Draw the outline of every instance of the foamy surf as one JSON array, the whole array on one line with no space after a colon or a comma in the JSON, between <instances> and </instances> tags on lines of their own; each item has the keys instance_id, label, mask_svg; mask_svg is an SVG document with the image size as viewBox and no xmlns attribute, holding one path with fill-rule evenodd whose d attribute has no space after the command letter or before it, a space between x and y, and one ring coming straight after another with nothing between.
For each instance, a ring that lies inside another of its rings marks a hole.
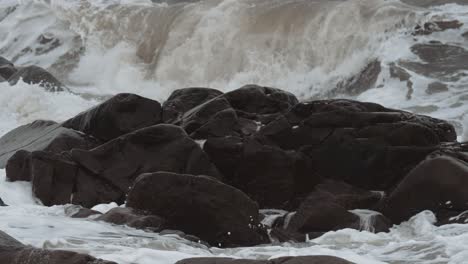
<instances>
[{"instance_id":1,"label":"foamy surf","mask_svg":"<svg viewBox=\"0 0 468 264\"><path fill-rule=\"evenodd\" d=\"M48 69L62 80L75 92L102 95L131 92L163 101L174 89L190 86L214 87L226 92L251 82L285 89L304 99L326 97L339 83L357 74L376 58L381 62L381 70L375 83L360 95L338 94L333 95L380 103L388 107L397 108L449 120L456 126L460 141L468 141L468 79L463 75L455 80L442 80L407 69L411 76L412 90L408 98L408 83L390 76L391 65L402 61L421 62L420 58L410 51L412 46L433 41L468 48L468 40L461 35L468 31L468 7L455 4L427 7L415 7L396 1L371 0L327 1L290 0L286 1L257 0L156 1L134 0L118 1L2 0L0 4L0 55L10 58L18 65L39 65ZM30 183L7 183L2 169L0 180L0 196L10 207L0 207L0 228L23 242L37 247L74 250L123 264L171 263L188 257L205 256L264 259L286 256L315 255L333 255L359 263L465 263L468 256L468 225L455 224L436 227L432 212L423 212L385 234L377 234L349 229L328 233L321 237L301 244L284 243L271 246L231 249L210 248L172 236L165 236L89 220L71 219L64 214L64 206L43 207L32 197ZM13 87L0 82L0 135L16 127L38 119L62 121L100 102L99 96L89 98L69 93L48 93L38 86L21 83ZM411 35L415 26L430 21L455 19L463 23L462 27L424 36ZM426 92L428 85L437 81L447 86L443 92L432 94ZM113 206L103 205L99 208L104 211Z\"/></svg>"}]
</instances>

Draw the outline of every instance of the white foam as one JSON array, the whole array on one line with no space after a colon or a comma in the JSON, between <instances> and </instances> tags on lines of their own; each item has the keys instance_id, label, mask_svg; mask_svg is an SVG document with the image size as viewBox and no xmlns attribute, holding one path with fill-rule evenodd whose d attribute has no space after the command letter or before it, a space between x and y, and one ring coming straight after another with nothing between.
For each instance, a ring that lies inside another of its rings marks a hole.
<instances>
[{"instance_id":1,"label":"white foam","mask_svg":"<svg viewBox=\"0 0 468 264\"><path fill-rule=\"evenodd\" d=\"M303 100L325 93L338 82L358 72L370 61L377 58L382 62L382 71L374 88L356 97L360 100L377 102L393 108L403 108L416 111L414 107L434 106L426 115L447 119L458 125L459 140L468 140L468 104L459 98L467 95L468 77L449 84L449 91L433 95L426 94L425 89L432 79L412 73L413 95L408 101L406 83L389 77L389 64L401 60L419 60L409 49L414 44L434 40L446 41L467 48L468 43L460 34L468 30L468 7L449 5L427 9L415 9L395 1L371 0L323 1L295 0L211 0L181 4L166 3L154 4L147 0L1 0L0 14L9 7L20 3L13 14L0 21L0 55L14 60L17 65L33 64L47 68L70 86L73 91L95 94L114 94L120 92L132 92L162 101L175 89L187 86L207 86L226 91L251 83L275 86L293 92ZM25 243L40 247L80 251L124 264L171 264L186 257L209 256L261 259L289 256L327 254L342 257L357 263L464 263L468 257L468 225L434 226L435 216L429 212L423 212L407 222L393 228L389 234L375 234L348 229L330 233L306 243L231 249L209 249L197 243L86 219L70 219L63 214L64 206L44 207L38 204L32 194L30 182L5 182L5 171L0 169L0 196L9 206L0 208L0 228ZM39 119L62 121L98 103L69 93L47 93L41 87L21 82L13 87L0 82L0 135L20 125ZM458 19L465 24L458 30L449 30L416 39L407 32L417 24L435 19ZM44 54L24 51L40 48L37 39L45 33L60 39L61 46ZM96 211L106 212L117 204L95 206ZM265 224L275 221L272 216L265 219Z\"/></svg>"}]
</instances>

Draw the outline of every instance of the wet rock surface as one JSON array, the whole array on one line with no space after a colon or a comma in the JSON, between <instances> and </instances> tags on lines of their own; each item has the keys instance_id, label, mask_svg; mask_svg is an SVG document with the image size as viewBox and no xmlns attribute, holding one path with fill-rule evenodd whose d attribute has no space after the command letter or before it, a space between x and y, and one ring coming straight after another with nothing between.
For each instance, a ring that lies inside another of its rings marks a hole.
<instances>
[{"instance_id":1,"label":"wet rock surface","mask_svg":"<svg viewBox=\"0 0 468 264\"><path fill-rule=\"evenodd\" d=\"M382 68L381 66L381 62L377 60L373 60L364 67L360 72L348 79L343 81L339 82L336 88L327 96L332 97L333 95L342 94L355 96L360 94L374 87L376 83L378 77L381 72Z\"/></svg>"},{"instance_id":2,"label":"wet rock surface","mask_svg":"<svg viewBox=\"0 0 468 264\"><path fill-rule=\"evenodd\" d=\"M411 51L418 56L424 62L404 61L400 63L403 66L408 69L424 76L445 81L456 81L465 76L464 71L468 69L467 65L465 62L468 57L468 51L462 47L438 42L431 42L423 44L416 44L411 47Z\"/></svg>"},{"instance_id":3,"label":"wet rock surface","mask_svg":"<svg viewBox=\"0 0 468 264\"><path fill-rule=\"evenodd\" d=\"M46 151L56 153L71 150L72 148L87 149L93 148L101 144L101 142L89 136L70 129L65 128L53 121L39 120L17 128L11 131L0 138L0 167L3 168L7 165L7 161L18 151L22 150L31 152L32 151Z\"/></svg>"},{"instance_id":4,"label":"wet rock surface","mask_svg":"<svg viewBox=\"0 0 468 264\"><path fill-rule=\"evenodd\" d=\"M118 207L112 209L108 212L96 218L97 221L102 221L118 225L126 225L138 229L150 230L151 231L156 232L160 231L164 228L165 220L161 218L146 211L133 209L128 207L124 208Z\"/></svg>"},{"instance_id":5,"label":"wet rock surface","mask_svg":"<svg viewBox=\"0 0 468 264\"><path fill-rule=\"evenodd\" d=\"M15 129L0 139L0 144L7 167L7 178L12 181L31 181L33 194L47 206L71 203L85 208L71 207L67 213L71 217L82 217L157 232L172 230L183 238L217 247L249 246L270 243L267 228L273 241L285 242L290 241L300 242L320 236L326 232L346 228L386 233L392 225L406 220L414 214L428 209L437 212L441 224L454 222L455 217L467 210L468 197L464 194L464 180L468 177L466 145L457 143L455 128L449 122L369 103L345 99L307 101L299 102L292 94L273 88L251 85L227 93L205 88L188 88L175 91L161 107L159 102L131 94L121 94L61 124L49 121L38 121ZM118 207L101 216L87 208L108 202L126 203L126 208ZM264 226L260 215L259 208L280 209L285 212ZM390 71L393 78L409 82L412 76L399 64ZM419 55L426 60L443 61L449 56L423 51Z\"/></svg>"},{"instance_id":6,"label":"wet rock surface","mask_svg":"<svg viewBox=\"0 0 468 264\"><path fill-rule=\"evenodd\" d=\"M107 261L95 258L85 254L82 254L69 251L57 250L48 250L38 249L24 245L4 232L0 231L0 263L17 264L36 264L40 263L49 264L116 264L115 262Z\"/></svg>"},{"instance_id":7,"label":"wet rock surface","mask_svg":"<svg viewBox=\"0 0 468 264\"><path fill-rule=\"evenodd\" d=\"M456 157L442 153L434 153L412 170L391 194L386 200L382 209L383 214L390 218L395 223L399 223L424 210L431 210L437 214L445 209L461 212L468 210L467 204L468 198L467 193L464 191L468 183L468 164L466 160L461 160Z\"/></svg>"},{"instance_id":8,"label":"wet rock surface","mask_svg":"<svg viewBox=\"0 0 468 264\"><path fill-rule=\"evenodd\" d=\"M187 233L195 235L208 242L213 246L221 247L244 246L251 246L269 242L265 232L258 219L258 209L257 204L240 191L215 179L205 176L198 176L160 172L152 174L144 174L138 177L127 198L127 206L134 208L148 211L167 220L167 226L171 229L181 230Z\"/></svg>"},{"instance_id":9,"label":"wet rock surface","mask_svg":"<svg viewBox=\"0 0 468 264\"><path fill-rule=\"evenodd\" d=\"M119 94L93 108L82 113L66 121L62 125L64 127L76 130L92 136L105 142L136 130L161 123L162 115L162 110L159 102L133 94Z\"/></svg>"},{"instance_id":10,"label":"wet rock surface","mask_svg":"<svg viewBox=\"0 0 468 264\"><path fill-rule=\"evenodd\" d=\"M16 85L20 78L24 82L28 84L37 84L43 87L48 91L57 92L66 90L66 87L50 73L44 69L36 66L28 66L26 67L20 68L12 75L8 78L8 82L12 85Z\"/></svg>"}]
</instances>

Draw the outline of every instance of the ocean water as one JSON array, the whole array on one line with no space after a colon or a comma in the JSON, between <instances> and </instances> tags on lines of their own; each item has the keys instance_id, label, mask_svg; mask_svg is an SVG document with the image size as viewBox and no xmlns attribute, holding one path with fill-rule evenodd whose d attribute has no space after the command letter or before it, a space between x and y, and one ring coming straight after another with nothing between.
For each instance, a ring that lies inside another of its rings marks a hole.
<instances>
[{"instance_id":1,"label":"ocean water","mask_svg":"<svg viewBox=\"0 0 468 264\"><path fill-rule=\"evenodd\" d=\"M121 92L131 92L162 101L175 89L186 87L210 87L228 91L250 83L281 88L296 94L301 100L315 98L344 97L380 103L388 107L406 110L448 120L456 127L460 142L468 140L468 65L459 65L455 72L437 72L410 50L416 44L440 43L468 49L468 38L462 35L468 31L468 7L464 1L448 4L443 0L432 6L425 0L408 0L404 3L397 0L207 0L194 1L104 0L0 0L0 55L12 60L16 65L38 65L48 69L68 86L74 93L49 93L37 86L21 82L14 87L0 82L0 136L20 125L39 119L62 121L102 101L104 97ZM194 256L226 256L238 258L264 259L282 256L313 255L334 255L359 263L468 263L468 225L434 226L435 218L431 212L422 212L384 235L347 229L328 233L320 238L299 244L286 243L248 248L226 249L210 248L172 236L166 236L84 219L71 219L64 214L64 206L44 207L32 196L30 184L5 182L5 172L0 170L0 196L10 207L0 208L0 229L26 243L39 247L79 251L123 264L172 263L181 259ZM381 71L374 86L358 95L329 93L342 81L354 76L374 60L381 61ZM425 22L456 19L465 24L460 28L419 37L412 34L414 27ZM394 64L401 65L411 76L412 90L409 95L407 82L391 77L389 68ZM426 92L428 84L439 81L448 88L443 92L432 94ZM430 72L422 72L409 66L417 63ZM97 209L105 211L117 205L100 205Z\"/></svg>"}]
</instances>

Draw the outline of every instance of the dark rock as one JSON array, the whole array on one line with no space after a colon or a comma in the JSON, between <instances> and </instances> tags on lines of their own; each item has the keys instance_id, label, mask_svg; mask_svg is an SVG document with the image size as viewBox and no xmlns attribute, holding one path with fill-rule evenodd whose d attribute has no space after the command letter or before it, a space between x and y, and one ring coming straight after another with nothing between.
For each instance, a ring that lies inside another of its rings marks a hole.
<instances>
[{"instance_id":1,"label":"dark rock","mask_svg":"<svg viewBox=\"0 0 468 264\"><path fill-rule=\"evenodd\" d=\"M226 179L225 178L226 182L230 184L234 184L237 169L241 165L243 154L244 145L243 144L243 139L239 137L229 136L221 138L211 138L207 140L204 144L203 148L206 153L210 158L210 159L220 171Z\"/></svg>"},{"instance_id":2,"label":"dark rock","mask_svg":"<svg viewBox=\"0 0 468 264\"><path fill-rule=\"evenodd\" d=\"M223 94L223 93L219 91L214 89L204 88L187 88L183 89L175 90L163 104L163 121L166 123L171 123L178 120L185 113L193 108L202 104L210 100Z\"/></svg>"},{"instance_id":3,"label":"dark rock","mask_svg":"<svg viewBox=\"0 0 468 264\"><path fill-rule=\"evenodd\" d=\"M359 102L350 100L325 100L297 104L291 111L262 128L258 133L283 149L297 149L305 145L320 145L334 135L341 137L354 137L376 139L387 145L399 146L412 145L436 145L440 142L456 141L455 129L447 122L425 116L416 115L406 112L388 109L376 104ZM424 131L424 136L419 135Z\"/></svg>"},{"instance_id":4,"label":"dark rock","mask_svg":"<svg viewBox=\"0 0 468 264\"><path fill-rule=\"evenodd\" d=\"M138 229L146 229L155 232L162 230L164 226L165 220L155 215L151 215L148 211L138 210L128 207L124 208L118 207L112 209L103 215L95 219L98 221L102 221L119 225L126 225Z\"/></svg>"},{"instance_id":5,"label":"dark rock","mask_svg":"<svg viewBox=\"0 0 468 264\"><path fill-rule=\"evenodd\" d=\"M318 237L326 233L323 232L321 233L315 237L308 237L308 234L304 234L296 231L285 229L279 227L275 227L273 228L272 228L269 234L273 241L276 242L276 241L281 243L288 242L298 243L302 243L306 242L308 238L311 239Z\"/></svg>"},{"instance_id":6,"label":"dark rock","mask_svg":"<svg viewBox=\"0 0 468 264\"><path fill-rule=\"evenodd\" d=\"M378 60L374 60L369 63L357 74L346 80L339 82L334 90L328 95L330 96L338 94L358 95L374 87L381 71L381 62Z\"/></svg>"},{"instance_id":7,"label":"dark rock","mask_svg":"<svg viewBox=\"0 0 468 264\"><path fill-rule=\"evenodd\" d=\"M402 0L402 2L412 5L422 7L428 7L441 5L455 3L459 5L467 5L468 3L468 1L466 0Z\"/></svg>"},{"instance_id":8,"label":"dark rock","mask_svg":"<svg viewBox=\"0 0 468 264\"><path fill-rule=\"evenodd\" d=\"M238 119L236 112L232 109L226 109L217 113L210 118L207 122L197 129L190 134L191 137L195 139L203 139L220 137L229 136L238 136L241 134L240 127Z\"/></svg>"},{"instance_id":9,"label":"dark rock","mask_svg":"<svg viewBox=\"0 0 468 264\"><path fill-rule=\"evenodd\" d=\"M432 95L432 94L444 92L449 90L446 84L439 82L434 82L429 84L426 90L426 93Z\"/></svg>"},{"instance_id":10,"label":"dark rock","mask_svg":"<svg viewBox=\"0 0 468 264\"><path fill-rule=\"evenodd\" d=\"M287 227L287 229L297 231L301 233L318 232L327 232L351 227L356 222L360 221L358 216L352 213L335 203L328 203L319 199L307 199L300 207L297 213L292 217L291 221Z\"/></svg>"},{"instance_id":11,"label":"dark rock","mask_svg":"<svg viewBox=\"0 0 468 264\"><path fill-rule=\"evenodd\" d=\"M126 193L136 177L142 173L161 171L165 171L178 173L199 174L207 175L217 178L221 178L220 174L203 151L198 144L188 137L186 133L180 128L175 126L162 124L141 129L118 138L89 151L75 149L71 151L71 159L79 165L81 174L77 176L84 179L89 178L89 182L83 180L83 189L91 188L87 185L92 184L92 179L101 179L108 183L116 189L122 194ZM78 196L82 199L87 201L94 197L95 201L93 205L99 203L105 202L98 199L100 197L99 190L95 190L98 192L85 194ZM113 201L124 202L120 199L106 201L109 202ZM88 207L92 205L84 205Z\"/></svg>"},{"instance_id":12,"label":"dark rock","mask_svg":"<svg viewBox=\"0 0 468 264\"><path fill-rule=\"evenodd\" d=\"M41 34L37 39L37 43L41 44L37 47L36 47L34 51L35 55L40 55L45 54L55 49L60 46L61 46L62 42L52 34Z\"/></svg>"},{"instance_id":13,"label":"dark rock","mask_svg":"<svg viewBox=\"0 0 468 264\"><path fill-rule=\"evenodd\" d=\"M30 154L30 178L32 182L34 195L41 200L44 205L49 206L57 204L63 204L72 203L77 168L73 162L59 155L46 152L41 152L37 151Z\"/></svg>"},{"instance_id":14,"label":"dark rock","mask_svg":"<svg viewBox=\"0 0 468 264\"><path fill-rule=\"evenodd\" d=\"M434 153L411 171L401 182L384 203L382 210L383 214L390 218L394 223L398 224L408 219L414 215L424 210L431 210L437 214L441 211L448 209L461 212L468 210L468 194L466 190L468 187L468 163L458 159L449 155L438 153Z\"/></svg>"},{"instance_id":15,"label":"dark rock","mask_svg":"<svg viewBox=\"0 0 468 264\"><path fill-rule=\"evenodd\" d=\"M208 247L210 247L210 245L206 242L202 241L199 237L192 235L187 234L179 230L174 230L166 229L159 232L159 235L164 236L176 236L186 240L200 244L202 244Z\"/></svg>"},{"instance_id":16,"label":"dark rock","mask_svg":"<svg viewBox=\"0 0 468 264\"><path fill-rule=\"evenodd\" d=\"M319 147L309 147L302 149L313 161L314 166L319 174L326 178L341 180L358 187L370 190L387 190L393 187L413 168L430 153L437 149L437 147L395 146L382 146L379 142L354 139L345 139L341 141L330 140Z\"/></svg>"},{"instance_id":17,"label":"dark rock","mask_svg":"<svg viewBox=\"0 0 468 264\"><path fill-rule=\"evenodd\" d=\"M278 219L270 234L273 239L282 242L304 242L308 239L313 239L319 237L329 231L334 231L345 228L350 228L372 232L388 232L392 225L391 221L379 213L368 210L356 210L359 208L372 208L376 206L382 198L381 194L373 192L362 190L342 182L327 180L316 186L315 190L302 202L297 212L284 215L284 217Z\"/></svg>"},{"instance_id":18,"label":"dark rock","mask_svg":"<svg viewBox=\"0 0 468 264\"><path fill-rule=\"evenodd\" d=\"M293 94L279 89L254 85L247 85L245 86L230 92L226 93L223 97L227 99L230 105L236 110L248 113L253 113L258 115L275 114L284 112L299 102Z\"/></svg>"},{"instance_id":19,"label":"dark rock","mask_svg":"<svg viewBox=\"0 0 468 264\"><path fill-rule=\"evenodd\" d=\"M7 206L3 201L0 197L0 206Z\"/></svg>"},{"instance_id":20,"label":"dark rock","mask_svg":"<svg viewBox=\"0 0 468 264\"><path fill-rule=\"evenodd\" d=\"M448 214L447 212L441 213L444 215L443 216L439 213L437 217L438 219L437 223L434 225L439 226L451 224L467 224L468 222L468 211L465 211L461 213L456 211L449 210Z\"/></svg>"},{"instance_id":21,"label":"dark rock","mask_svg":"<svg viewBox=\"0 0 468 264\"><path fill-rule=\"evenodd\" d=\"M17 72L17 69L15 68L13 63L3 57L0 56L0 81L6 81L13 75Z\"/></svg>"},{"instance_id":22,"label":"dark rock","mask_svg":"<svg viewBox=\"0 0 468 264\"><path fill-rule=\"evenodd\" d=\"M219 258L196 258L181 260L175 264L351 264L353 263L340 258L329 256L300 256L298 257L284 257L275 259L267 260L253 260L241 259Z\"/></svg>"},{"instance_id":23,"label":"dark rock","mask_svg":"<svg viewBox=\"0 0 468 264\"><path fill-rule=\"evenodd\" d=\"M80 131L106 142L120 136L137 130L143 128L161 123L162 115L160 103L156 101L133 94L119 94L89 110L85 111L63 123L63 126L69 128Z\"/></svg>"},{"instance_id":24,"label":"dark rock","mask_svg":"<svg viewBox=\"0 0 468 264\"><path fill-rule=\"evenodd\" d=\"M211 245L221 247L250 246L269 242L265 232L258 220L258 208L256 203L251 200L242 192L234 188L209 177L186 175L162 172L150 174L144 174L138 177L128 195L127 206L134 208L148 211L166 219L168 228L182 231L197 236L206 241Z\"/></svg>"},{"instance_id":25,"label":"dark rock","mask_svg":"<svg viewBox=\"0 0 468 264\"><path fill-rule=\"evenodd\" d=\"M97 211L86 208L84 208L78 205L70 205L65 208L65 214L70 217L73 218L87 218L94 215L94 216L101 215L102 213Z\"/></svg>"},{"instance_id":26,"label":"dark rock","mask_svg":"<svg viewBox=\"0 0 468 264\"><path fill-rule=\"evenodd\" d=\"M43 87L48 91L58 92L66 90L65 86L58 80L54 76L44 69L37 66L27 66L20 69L13 74L7 81L12 85L16 85L21 78L25 83L30 84L38 84Z\"/></svg>"},{"instance_id":27,"label":"dark rock","mask_svg":"<svg viewBox=\"0 0 468 264\"><path fill-rule=\"evenodd\" d=\"M390 66L390 76L393 78L397 78L401 81L409 81L411 77L411 75L404 69L398 66L394 63L391 63Z\"/></svg>"},{"instance_id":28,"label":"dark rock","mask_svg":"<svg viewBox=\"0 0 468 264\"><path fill-rule=\"evenodd\" d=\"M190 139L182 129L172 125L157 125L130 133L91 150L74 149L68 153L56 154L50 152L36 151L31 153L27 152L17 154L18 158L24 161L23 166L15 162L16 173L10 175L17 176L19 180L31 180L33 184L33 193L46 205L65 204L70 203L77 204L89 208L97 204L113 202L123 203L127 192L136 177L141 173L159 171L169 171L179 173L191 173L202 174L220 178L220 174L196 142Z\"/></svg>"},{"instance_id":29,"label":"dark rock","mask_svg":"<svg viewBox=\"0 0 468 264\"><path fill-rule=\"evenodd\" d=\"M0 263L11 264L36 264L40 263L49 264L115 264L117 263L94 258L91 256L74 252L59 250L48 250L38 249L23 245L18 241L0 230Z\"/></svg>"},{"instance_id":30,"label":"dark rock","mask_svg":"<svg viewBox=\"0 0 468 264\"><path fill-rule=\"evenodd\" d=\"M84 149L90 149L100 144L100 142L78 132L63 127L55 122L39 120L17 128L9 132L0 138L0 168L4 168L7 164L7 162L18 150L35 151L47 151L55 153L58 153L69 150L73 148ZM7 174L9 178L15 180L16 176L11 175L12 170L7 170ZM24 153L16 157L20 159L24 157ZM15 161L12 161L12 164L16 163L15 167L19 164Z\"/></svg>"},{"instance_id":31,"label":"dark rock","mask_svg":"<svg viewBox=\"0 0 468 264\"><path fill-rule=\"evenodd\" d=\"M377 214L370 219L370 229L366 231L370 231L374 233L389 232L393 225L393 224L390 219L389 219L385 216L381 214Z\"/></svg>"},{"instance_id":32,"label":"dark rock","mask_svg":"<svg viewBox=\"0 0 468 264\"><path fill-rule=\"evenodd\" d=\"M456 81L465 76L464 71L468 70L468 66L465 62L468 58L468 51L462 47L436 42L432 42L424 44L416 44L411 47L411 51L419 57L423 62L403 61L399 64L407 69L428 77L451 82Z\"/></svg>"},{"instance_id":33,"label":"dark rock","mask_svg":"<svg viewBox=\"0 0 468 264\"><path fill-rule=\"evenodd\" d=\"M320 176L315 174L314 169L307 157L293 151L288 152L276 147L266 146L260 144L254 140L248 140L244 145L241 162L234 171L235 175L232 180L232 184L245 192L263 208L287 208L289 202L296 197L308 192L321 180Z\"/></svg>"},{"instance_id":34,"label":"dark rock","mask_svg":"<svg viewBox=\"0 0 468 264\"><path fill-rule=\"evenodd\" d=\"M66 155L53 154L49 152L36 151L29 153L29 160L30 164L29 171L29 179L32 181L33 191L36 197L40 199L44 205L49 206L60 204L69 204L69 203L82 205L86 207L91 207L97 204L103 203L107 203L124 199L124 193L108 182L98 177L93 177L81 168Z\"/></svg>"},{"instance_id":35,"label":"dark rock","mask_svg":"<svg viewBox=\"0 0 468 264\"><path fill-rule=\"evenodd\" d=\"M234 136L238 136L242 137L251 135L256 132L258 126L257 122L263 123L273 120L280 113L285 111L298 102L295 96L287 92L278 89L253 85L248 85L223 95L217 90L198 88L183 89L175 92L164 105L165 118L172 123L183 127L190 136L195 139L205 139L215 137ZM193 98L189 96L193 93ZM187 101L186 105L182 104Z\"/></svg>"},{"instance_id":36,"label":"dark rock","mask_svg":"<svg viewBox=\"0 0 468 264\"><path fill-rule=\"evenodd\" d=\"M357 102L350 100L325 100L297 104L287 113L260 129L256 136L263 144L275 146L288 150L299 150L307 155L312 161L316 173L325 177L345 181L363 188L374 190L385 190L393 186L410 170L428 154L437 149L440 142L452 142L456 140L455 128L447 122L433 118L385 108L377 104Z\"/></svg>"},{"instance_id":37,"label":"dark rock","mask_svg":"<svg viewBox=\"0 0 468 264\"><path fill-rule=\"evenodd\" d=\"M224 137L226 138L208 139L204 146L204 149L214 163L225 177L226 182L247 193L251 198L259 203L262 208L287 208L293 199L310 191L321 180L320 176L315 174L308 157L298 152L292 151L285 151L277 147L264 145L254 139L247 139L243 140L237 137Z\"/></svg>"},{"instance_id":38,"label":"dark rock","mask_svg":"<svg viewBox=\"0 0 468 264\"><path fill-rule=\"evenodd\" d=\"M439 32L444 31L450 29L458 29L462 27L463 25L464 24L457 20L454 20L450 21L443 21L427 22L422 25L419 25L415 27L415 31L412 35L429 35L435 32Z\"/></svg>"},{"instance_id":39,"label":"dark rock","mask_svg":"<svg viewBox=\"0 0 468 264\"><path fill-rule=\"evenodd\" d=\"M359 189L345 183L332 181L326 181L322 184L317 185L314 191L306 198L297 211L291 218L285 229L305 234L308 233L326 232L346 228L353 228L360 229L360 218L348 210L360 208L371 208L380 201L380 195L375 193Z\"/></svg>"},{"instance_id":40,"label":"dark rock","mask_svg":"<svg viewBox=\"0 0 468 264\"><path fill-rule=\"evenodd\" d=\"M212 137L220 137L230 135L235 135L239 136L240 129L236 112L232 108L227 100L223 97L216 97L184 113L180 119L175 124L179 125L190 135L198 139L204 139Z\"/></svg>"},{"instance_id":41,"label":"dark rock","mask_svg":"<svg viewBox=\"0 0 468 264\"><path fill-rule=\"evenodd\" d=\"M407 100L410 100L414 91L413 86L413 82L409 79L411 79L411 75L404 69L400 67L393 63L391 63L390 66L390 76L393 78L398 78L401 82L406 81L406 85L408 89L407 96L406 95Z\"/></svg>"},{"instance_id":42,"label":"dark rock","mask_svg":"<svg viewBox=\"0 0 468 264\"><path fill-rule=\"evenodd\" d=\"M24 150L18 150L8 161L6 167L6 174L9 181L31 181L31 152Z\"/></svg>"}]
</instances>

